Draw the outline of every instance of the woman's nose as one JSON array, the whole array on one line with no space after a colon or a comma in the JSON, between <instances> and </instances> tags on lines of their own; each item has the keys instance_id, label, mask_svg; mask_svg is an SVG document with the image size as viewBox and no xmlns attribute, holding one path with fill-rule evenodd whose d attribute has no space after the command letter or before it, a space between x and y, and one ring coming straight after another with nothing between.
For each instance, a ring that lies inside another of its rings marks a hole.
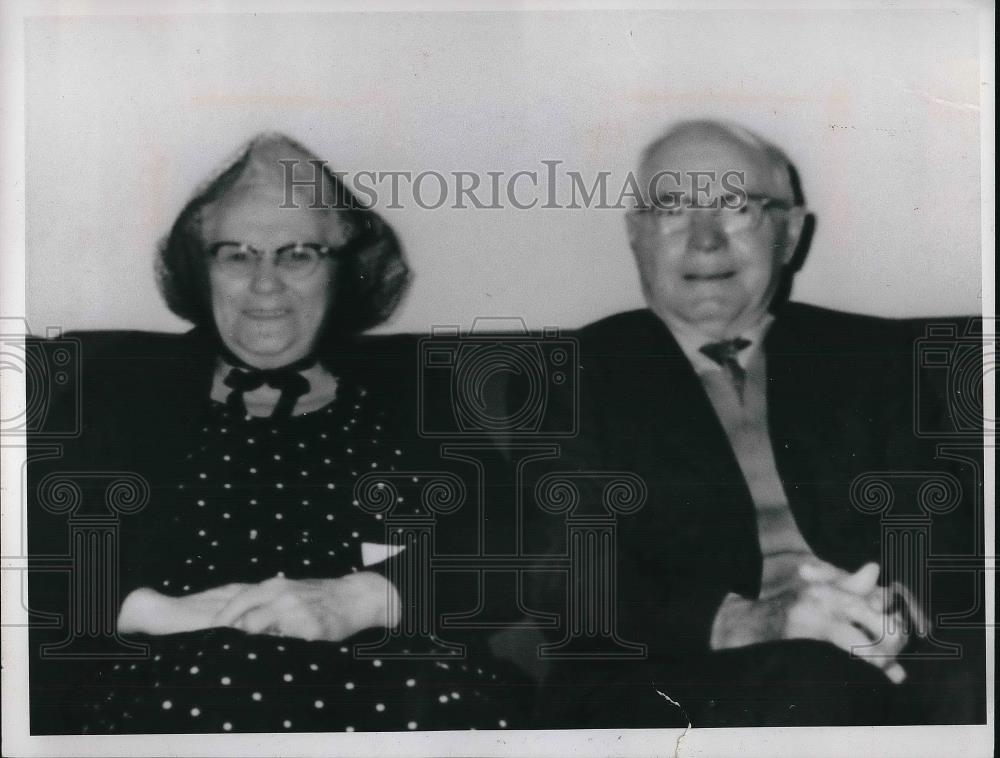
<instances>
[{"instance_id":1,"label":"woman's nose","mask_svg":"<svg viewBox=\"0 0 1000 758\"><path fill-rule=\"evenodd\" d=\"M690 249L701 252L712 252L724 248L726 244L726 236L717 213L710 211L696 212L692 214L688 243Z\"/></svg>"},{"instance_id":2,"label":"woman's nose","mask_svg":"<svg viewBox=\"0 0 1000 758\"><path fill-rule=\"evenodd\" d=\"M285 287L284 283L275 264L266 258L258 262L254 271L251 283L252 292L264 294L279 291Z\"/></svg>"}]
</instances>

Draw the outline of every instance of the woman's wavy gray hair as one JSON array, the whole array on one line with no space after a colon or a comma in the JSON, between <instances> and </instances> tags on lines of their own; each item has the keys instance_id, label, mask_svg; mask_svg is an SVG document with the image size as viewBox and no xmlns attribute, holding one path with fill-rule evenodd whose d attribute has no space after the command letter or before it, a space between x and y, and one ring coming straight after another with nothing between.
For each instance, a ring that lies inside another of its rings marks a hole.
<instances>
[{"instance_id":1,"label":"woman's wavy gray hair","mask_svg":"<svg viewBox=\"0 0 1000 758\"><path fill-rule=\"evenodd\" d=\"M207 258L201 223L207 209L237 183L258 153L264 152L312 162L313 167L321 166L325 207L336 213L341 222L359 228L365 241L353 246L352 253L339 260L337 274L331 281L333 304L319 339L357 334L386 320L398 305L412 278L396 235L378 214L362 204L329 169L326 164L295 141L281 134L265 133L254 137L239 150L236 157L199 188L180 213L169 233L160 243L156 267L159 286L168 306L176 315L202 328L214 329Z\"/></svg>"}]
</instances>

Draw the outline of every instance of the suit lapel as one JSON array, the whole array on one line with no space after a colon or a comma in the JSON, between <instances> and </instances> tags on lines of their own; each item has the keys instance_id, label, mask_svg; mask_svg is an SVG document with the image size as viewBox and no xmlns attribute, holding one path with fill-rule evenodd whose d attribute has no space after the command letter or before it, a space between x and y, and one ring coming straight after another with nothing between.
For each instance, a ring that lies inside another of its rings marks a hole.
<instances>
[{"instance_id":1,"label":"suit lapel","mask_svg":"<svg viewBox=\"0 0 1000 758\"><path fill-rule=\"evenodd\" d=\"M755 514L750 493L724 430L693 367L665 325L649 311L633 322L627 355L619 348L619 359L608 364L620 394L611 422L620 427L610 438L627 442L618 453L616 465L639 472L649 488L649 502L627 527L635 535L634 544L652 544L674 552L677 559L691 570L728 573L739 590L753 596L759 589L760 557Z\"/></svg>"},{"instance_id":2,"label":"suit lapel","mask_svg":"<svg viewBox=\"0 0 1000 758\"><path fill-rule=\"evenodd\" d=\"M856 396L848 383L857 379L846 374L856 367L849 357L827 347L821 335L803 332L802 321L793 312L778 318L767 338L769 427L777 465L792 512L801 531L812 549L822 559L839 564L843 562L842 546L853 542L852 531L857 526L858 516L850 502L851 463L854 455L864 455L850 437L851 430L861 423L867 428L876 421L863 418L865 414L860 408L844 405L839 398Z\"/></svg>"},{"instance_id":3,"label":"suit lapel","mask_svg":"<svg viewBox=\"0 0 1000 758\"><path fill-rule=\"evenodd\" d=\"M636 360L639 365L631 373L633 386L628 398L632 405L632 416L641 432L639 438L646 447L673 464L688 467L716 480L732 481L743 480L738 464L725 432L695 371L671 333L656 316L649 312Z\"/></svg>"}]
</instances>

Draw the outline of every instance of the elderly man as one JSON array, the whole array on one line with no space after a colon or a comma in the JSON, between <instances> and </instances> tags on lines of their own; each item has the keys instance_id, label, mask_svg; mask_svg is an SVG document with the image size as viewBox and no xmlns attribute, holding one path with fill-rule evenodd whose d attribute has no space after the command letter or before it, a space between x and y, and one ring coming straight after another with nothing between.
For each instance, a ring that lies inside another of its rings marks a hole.
<instances>
[{"instance_id":1,"label":"elderly man","mask_svg":"<svg viewBox=\"0 0 1000 758\"><path fill-rule=\"evenodd\" d=\"M883 576L879 518L852 505L851 483L869 471L933 472L948 469L912 434L912 341L897 322L785 302L792 275L804 252L811 223L791 163L779 149L741 127L715 122L686 122L672 128L645 151L637 176L645 197L627 216L628 232L649 309L610 316L580 332L580 436L565 446L562 469L635 472L645 481L649 495L642 511L618 520L617 621L621 638L647 646L644 661L558 661L548 683L542 722L580 726L729 725L920 723L924 720L971 721L982 715L967 667L912 658L926 610L902 576ZM950 534L970 535L969 509L936 523L936 546L944 547ZM960 610L971 583L962 577L948 610ZM549 548L562 551L558 524L539 528L555 536Z\"/></svg>"}]
</instances>

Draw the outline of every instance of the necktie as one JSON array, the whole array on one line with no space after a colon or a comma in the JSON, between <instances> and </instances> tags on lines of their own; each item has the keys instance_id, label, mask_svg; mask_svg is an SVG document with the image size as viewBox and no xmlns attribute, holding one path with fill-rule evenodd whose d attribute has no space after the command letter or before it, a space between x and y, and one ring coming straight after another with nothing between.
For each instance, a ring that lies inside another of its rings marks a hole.
<instances>
[{"instance_id":1,"label":"necktie","mask_svg":"<svg viewBox=\"0 0 1000 758\"><path fill-rule=\"evenodd\" d=\"M271 418L276 419L289 418L299 398L310 390L310 382L298 372L316 364L315 358L307 358L281 368L262 370L249 367L233 367L223 382L233 390L228 397L226 403L231 412L247 415L244 399L244 394L265 385L280 390L281 394L271 414Z\"/></svg>"},{"instance_id":2,"label":"necktie","mask_svg":"<svg viewBox=\"0 0 1000 758\"><path fill-rule=\"evenodd\" d=\"M706 344L701 347L700 351L719 365L728 376L738 396L741 403L743 402L746 373L737 360L738 353L752 344L749 340L737 337L737 338Z\"/></svg>"}]
</instances>

